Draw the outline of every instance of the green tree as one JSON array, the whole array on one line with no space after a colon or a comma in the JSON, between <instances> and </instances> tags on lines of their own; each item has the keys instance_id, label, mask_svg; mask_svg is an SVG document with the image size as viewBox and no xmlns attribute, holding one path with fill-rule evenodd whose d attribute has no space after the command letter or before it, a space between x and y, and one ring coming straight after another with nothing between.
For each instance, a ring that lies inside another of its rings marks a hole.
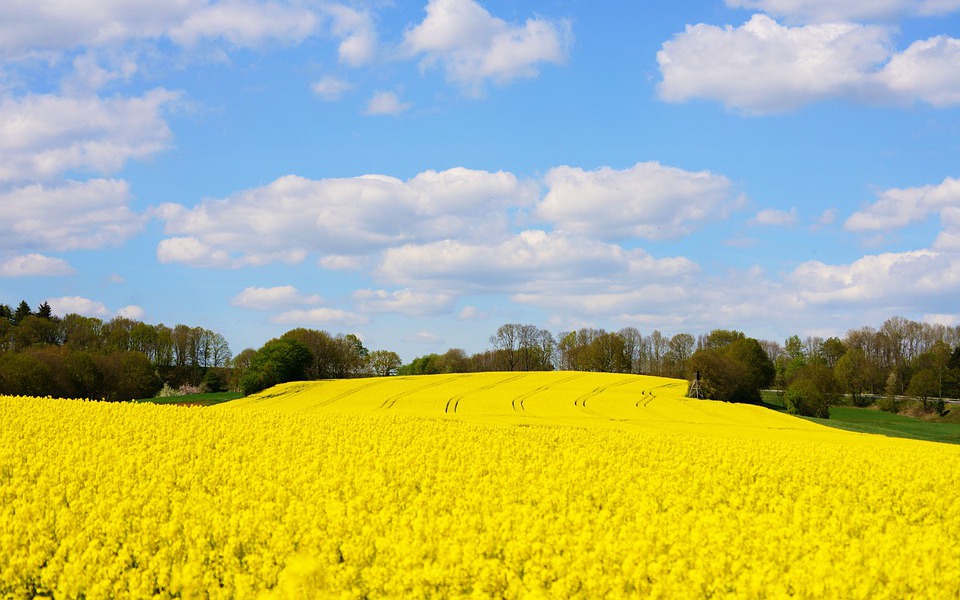
<instances>
[{"instance_id":1,"label":"green tree","mask_svg":"<svg viewBox=\"0 0 960 600\"><path fill-rule=\"evenodd\" d=\"M281 338L268 341L252 357L249 365L239 382L240 391L247 396L278 384L291 381L304 379L307 370L311 363L313 358L307 346L297 340L286 338Z\"/></svg>"},{"instance_id":2,"label":"green tree","mask_svg":"<svg viewBox=\"0 0 960 600\"><path fill-rule=\"evenodd\" d=\"M143 353L127 350L117 350L106 354L97 355L94 360L103 374L104 382L104 399L111 401L128 401L136 399L154 397L162 387L162 382L148 358Z\"/></svg>"},{"instance_id":3,"label":"green tree","mask_svg":"<svg viewBox=\"0 0 960 600\"><path fill-rule=\"evenodd\" d=\"M23 319L33 314L29 305L25 300L22 300L14 312L11 320L15 325L19 325Z\"/></svg>"},{"instance_id":4,"label":"green tree","mask_svg":"<svg viewBox=\"0 0 960 600\"><path fill-rule=\"evenodd\" d=\"M829 408L831 404L836 402L839 396L832 371L825 364L813 363L802 368L784 392L784 400L788 412L799 415L822 418L829 418Z\"/></svg>"},{"instance_id":5,"label":"green tree","mask_svg":"<svg viewBox=\"0 0 960 600\"><path fill-rule=\"evenodd\" d=\"M906 391L906 395L919 399L924 412L928 412L931 408L929 402L931 398L938 397L940 388L939 379L935 370L931 368L925 368L916 372L911 378Z\"/></svg>"},{"instance_id":6,"label":"green tree","mask_svg":"<svg viewBox=\"0 0 960 600\"><path fill-rule=\"evenodd\" d=\"M834 375L841 389L850 395L853 406L866 406L871 403L865 399L864 394L870 381L870 366L863 350L859 348L854 348L844 353L838 360L834 368Z\"/></svg>"},{"instance_id":7,"label":"green tree","mask_svg":"<svg viewBox=\"0 0 960 600\"><path fill-rule=\"evenodd\" d=\"M25 353L13 352L7 352L0 355L0 393L8 395L42 396L55 395L53 375L49 366L43 361L38 358Z\"/></svg>"},{"instance_id":8,"label":"green tree","mask_svg":"<svg viewBox=\"0 0 960 600\"><path fill-rule=\"evenodd\" d=\"M701 348L694 353L690 360L690 370L700 372L702 391L706 397L717 400L736 402L759 403L761 399L760 391L772 383L775 373L774 366L758 341L753 338L734 338L726 346Z\"/></svg>"},{"instance_id":9,"label":"green tree","mask_svg":"<svg viewBox=\"0 0 960 600\"><path fill-rule=\"evenodd\" d=\"M840 359L848 350L847 346L838 337L830 337L821 344L821 354L828 367L834 368L837 363Z\"/></svg>"},{"instance_id":10,"label":"green tree","mask_svg":"<svg viewBox=\"0 0 960 600\"><path fill-rule=\"evenodd\" d=\"M395 352L384 350L376 350L369 353L369 364L375 375L380 376L388 376L396 374L398 369L402 366L402 362L398 354Z\"/></svg>"},{"instance_id":11,"label":"green tree","mask_svg":"<svg viewBox=\"0 0 960 600\"><path fill-rule=\"evenodd\" d=\"M36 316L43 319L48 319L52 318L52 309L48 303L45 301L40 304L37 311Z\"/></svg>"}]
</instances>

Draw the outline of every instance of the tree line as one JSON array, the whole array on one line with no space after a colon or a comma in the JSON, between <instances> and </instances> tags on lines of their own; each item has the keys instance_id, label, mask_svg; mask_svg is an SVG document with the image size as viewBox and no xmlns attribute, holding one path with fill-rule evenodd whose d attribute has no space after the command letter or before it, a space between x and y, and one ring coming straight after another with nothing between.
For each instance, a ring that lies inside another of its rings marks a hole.
<instances>
[{"instance_id":1,"label":"tree line","mask_svg":"<svg viewBox=\"0 0 960 600\"><path fill-rule=\"evenodd\" d=\"M747 337L742 331L718 329L695 337L687 332L668 336L656 329L646 336L631 326L614 332L590 327L556 334L529 324L504 324L489 339L491 349L471 355L458 348L419 357L399 369L400 375L501 370L567 370L633 373L698 380L702 394L711 399L742 402L760 402L762 388L779 389L790 413L828 418L830 404L847 403L862 407L875 403L885 410L900 411L907 399L914 399L922 412L945 412L944 398L960 398L960 328L914 321L894 316L877 328L867 326L848 331L843 337L789 336L783 343Z\"/></svg>"},{"instance_id":2,"label":"tree line","mask_svg":"<svg viewBox=\"0 0 960 600\"><path fill-rule=\"evenodd\" d=\"M945 398L960 398L960 326L950 327L892 317L878 327L851 329L842 337L789 336L783 343L747 337L742 331L719 329L697 336L685 332L667 336L655 329L647 335L630 326L613 332L591 327L554 333L531 324L505 323L488 338L489 349L471 355L458 348L421 356L404 365L397 353L389 350L368 350L358 336L296 327L256 349L247 348L234 357L224 336L202 327L154 325L123 317L105 320L74 314L56 317L46 302L33 310L24 300L14 309L0 303L0 394L94 398L112 400L152 397L165 385L208 391L236 390L248 395L286 381L357 377L495 371L569 370L643 374L697 380L703 397L736 402L760 402L760 389L780 389L787 410L799 414L828 417L830 405L843 402L862 407L876 402L884 410L899 411L910 398L924 412L945 412Z\"/></svg>"},{"instance_id":3,"label":"tree line","mask_svg":"<svg viewBox=\"0 0 960 600\"><path fill-rule=\"evenodd\" d=\"M174 387L187 385L211 391L227 390L232 355L228 343L221 334L202 327L154 325L119 316L107 321L72 313L61 317L53 315L50 306L45 301L34 311L24 300L14 309L0 303L0 394L103 399L113 401L154 396L165 384Z\"/></svg>"}]
</instances>

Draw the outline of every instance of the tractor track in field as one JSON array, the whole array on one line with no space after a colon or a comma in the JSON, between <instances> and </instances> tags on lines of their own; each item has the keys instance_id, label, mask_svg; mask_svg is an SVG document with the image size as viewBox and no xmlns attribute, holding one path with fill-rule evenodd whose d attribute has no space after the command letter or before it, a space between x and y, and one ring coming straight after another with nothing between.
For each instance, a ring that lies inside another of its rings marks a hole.
<instances>
[{"instance_id":1,"label":"tractor track in field","mask_svg":"<svg viewBox=\"0 0 960 600\"><path fill-rule=\"evenodd\" d=\"M645 407L649 405L652 401L656 399L656 395L653 391L664 387L668 387L672 384L664 384L650 389L641 391L641 398L635 403L635 407Z\"/></svg>"},{"instance_id":2,"label":"tractor track in field","mask_svg":"<svg viewBox=\"0 0 960 600\"><path fill-rule=\"evenodd\" d=\"M452 412L457 413L460 401L466 396L491 389L497 386L505 384L527 376L530 372L523 372L523 373L505 378L505 379L477 388L452 397L447 402L443 413L450 413L451 404L453 404Z\"/></svg>"},{"instance_id":3,"label":"tractor track in field","mask_svg":"<svg viewBox=\"0 0 960 600\"><path fill-rule=\"evenodd\" d=\"M515 412L526 411L524 404L525 400L536 394L546 391L551 388L561 384L566 383L572 380L583 376L585 374L578 373L539 387L533 390L524 393L514 398L511 403L513 409ZM519 411L517 407L518 401L520 407Z\"/></svg>"},{"instance_id":4,"label":"tractor track in field","mask_svg":"<svg viewBox=\"0 0 960 600\"><path fill-rule=\"evenodd\" d=\"M599 395L613 388L637 382L633 379L627 379L603 386L600 386L589 392L580 396L574 400L574 405L586 408L586 401Z\"/></svg>"},{"instance_id":5,"label":"tractor track in field","mask_svg":"<svg viewBox=\"0 0 960 600\"><path fill-rule=\"evenodd\" d=\"M319 402L316 406L326 406L342 399L374 386L383 384L390 380L386 378L376 378L378 379L368 383L354 387L351 389L336 395L323 401Z\"/></svg>"},{"instance_id":6,"label":"tractor track in field","mask_svg":"<svg viewBox=\"0 0 960 600\"><path fill-rule=\"evenodd\" d=\"M421 392L424 390L440 386L465 377L469 374L462 374L454 377L447 378L398 393L385 399L379 408L389 410L394 406L399 399Z\"/></svg>"}]
</instances>

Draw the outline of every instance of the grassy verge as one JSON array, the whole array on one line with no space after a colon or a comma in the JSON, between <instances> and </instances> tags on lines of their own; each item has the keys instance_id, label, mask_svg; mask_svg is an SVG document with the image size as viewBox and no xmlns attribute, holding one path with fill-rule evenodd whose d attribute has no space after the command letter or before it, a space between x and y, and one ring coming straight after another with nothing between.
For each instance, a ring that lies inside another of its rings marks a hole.
<instances>
[{"instance_id":1,"label":"grassy verge","mask_svg":"<svg viewBox=\"0 0 960 600\"><path fill-rule=\"evenodd\" d=\"M159 398L138 399L137 402L174 405L189 405L208 406L225 402L240 398L242 394L238 392L222 392L218 393L197 394Z\"/></svg>"},{"instance_id":2,"label":"grassy verge","mask_svg":"<svg viewBox=\"0 0 960 600\"><path fill-rule=\"evenodd\" d=\"M960 423L943 421L952 421L951 415L939 422L920 419L881 411L874 408L861 408L841 406L831 406L830 411L830 419L805 418L814 422L844 430L930 441L960 444ZM771 392L763 392L763 401L766 406L775 410L785 410L778 394ZM953 408L952 412L956 411L960 412L959 408Z\"/></svg>"}]
</instances>

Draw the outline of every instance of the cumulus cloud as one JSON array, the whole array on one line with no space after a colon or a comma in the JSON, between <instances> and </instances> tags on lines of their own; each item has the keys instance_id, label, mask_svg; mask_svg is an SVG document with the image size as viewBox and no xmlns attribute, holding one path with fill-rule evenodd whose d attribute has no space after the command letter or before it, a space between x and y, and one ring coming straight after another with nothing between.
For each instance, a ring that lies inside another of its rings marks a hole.
<instances>
[{"instance_id":1,"label":"cumulus cloud","mask_svg":"<svg viewBox=\"0 0 960 600\"><path fill-rule=\"evenodd\" d=\"M654 240L678 237L689 233L702 222L724 216L736 202L731 182L725 177L706 172L690 172L648 161L621 171L606 167L592 171L566 166L551 169L544 179L549 191L536 208L536 214L559 229L605 239L619 239L638 237Z\"/></svg>"},{"instance_id":2,"label":"cumulus cloud","mask_svg":"<svg viewBox=\"0 0 960 600\"><path fill-rule=\"evenodd\" d=\"M128 305L118 310L116 314L118 316L133 320L143 320L146 315L146 311L142 307L135 305Z\"/></svg>"},{"instance_id":3,"label":"cumulus cloud","mask_svg":"<svg viewBox=\"0 0 960 600\"><path fill-rule=\"evenodd\" d=\"M865 256L847 265L830 265L817 261L809 261L798 266L788 279L802 302L815 306L841 304L863 306L882 304L886 306L895 306L899 303L915 304L918 298L930 299L938 297L954 297L960 290L960 257L930 250L917 250L908 252L879 254Z\"/></svg>"},{"instance_id":4,"label":"cumulus cloud","mask_svg":"<svg viewBox=\"0 0 960 600\"><path fill-rule=\"evenodd\" d=\"M0 4L0 56L14 59L35 54L38 50L52 52L79 47L119 46L132 41L166 38L180 45L190 46L206 39L222 39L236 46L257 46L268 40L299 41L314 31L320 22L317 14L303 6L278 2L259 2L251 0L173 0L162 2L139 2L133 11L129 3L112 0L90 0L80 3L69 0L44 0L41 10L32 0L11 0Z\"/></svg>"},{"instance_id":5,"label":"cumulus cloud","mask_svg":"<svg viewBox=\"0 0 960 600\"><path fill-rule=\"evenodd\" d=\"M687 26L686 30L663 44L657 58L663 78L658 87L659 98L669 102L682 102L698 97L722 102L727 108L749 114L763 114L789 111L813 102L830 99L896 104L926 103L936 107L960 105L960 80L955 76L960 68L960 40L943 35L913 42L902 53L892 49L889 27L841 22L817 23L793 27L781 25L769 16L758 14L739 27L700 24Z\"/></svg>"},{"instance_id":6,"label":"cumulus cloud","mask_svg":"<svg viewBox=\"0 0 960 600\"><path fill-rule=\"evenodd\" d=\"M818 228L827 226L833 224L837 219L839 212L836 208L828 208L815 220L814 228Z\"/></svg>"},{"instance_id":7,"label":"cumulus cloud","mask_svg":"<svg viewBox=\"0 0 960 600\"><path fill-rule=\"evenodd\" d=\"M841 23L816 24L797 27L784 27L768 16L757 14L741 27L721 27L705 24L687 26L685 32L664 43L657 56L663 78L658 87L659 97L670 102L680 102L695 98L717 99L729 108L749 113L769 113L786 111L814 101L857 93L868 83L872 71L889 58L888 31L883 27Z\"/></svg>"},{"instance_id":8,"label":"cumulus cloud","mask_svg":"<svg viewBox=\"0 0 960 600\"><path fill-rule=\"evenodd\" d=\"M79 296L65 296L63 297L51 298L46 301L51 307L53 314L60 316L73 313L85 316L101 318L110 316L110 312L103 303Z\"/></svg>"},{"instance_id":9,"label":"cumulus cloud","mask_svg":"<svg viewBox=\"0 0 960 600\"><path fill-rule=\"evenodd\" d=\"M319 295L313 294L309 295L301 293L297 288L291 285L286 285L266 288L253 286L248 287L231 299L231 304L238 307L256 310L276 310L294 306L313 305L323 303L323 298Z\"/></svg>"},{"instance_id":10,"label":"cumulus cloud","mask_svg":"<svg viewBox=\"0 0 960 600\"><path fill-rule=\"evenodd\" d=\"M75 273L75 269L64 260L39 254L32 253L12 257L0 263L0 276L8 277L31 276L54 276L71 275Z\"/></svg>"},{"instance_id":11,"label":"cumulus cloud","mask_svg":"<svg viewBox=\"0 0 960 600\"><path fill-rule=\"evenodd\" d=\"M363 313L393 313L411 316L431 316L449 311L455 298L449 294L440 293L418 292L407 288L395 291L362 289L354 292L352 296L358 310Z\"/></svg>"},{"instance_id":12,"label":"cumulus cloud","mask_svg":"<svg viewBox=\"0 0 960 600\"><path fill-rule=\"evenodd\" d=\"M395 92L389 91L378 91L370 99L364 114L373 116L382 115L395 115L400 114L409 109L411 105L402 101Z\"/></svg>"},{"instance_id":13,"label":"cumulus cloud","mask_svg":"<svg viewBox=\"0 0 960 600\"><path fill-rule=\"evenodd\" d=\"M448 81L459 86L468 93L476 95L481 93L485 82L489 80L501 84L520 78L535 77L538 73L538 65L542 63L562 63L566 58L572 35L568 22L533 18L529 19L523 24L512 24L493 16L474 0L430 0L426 8L426 16L422 22L406 32L403 43L404 51L411 56L421 56L421 68L428 68L438 65L442 67Z\"/></svg>"},{"instance_id":14,"label":"cumulus cloud","mask_svg":"<svg viewBox=\"0 0 960 600\"><path fill-rule=\"evenodd\" d=\"M841 2L834 0L725 0L726 5L733 8L742 8L761 11L765 13L793 21L808 22L852 21L888 19L900 16L925 16L946 14L960 10L960 0L845 0Z\"/></svg>"},{"instance_id":15,"label":"cumulus cloud","mask_svg":"<svg viewBox=\"0 0 960 600\"><path fill-rule=\"evenodd\" d=\"M272 323L297 326L306 325L329 325L354 326L369 323L368 317L351 312L333 308L323 307L310 309L297 309L284 312L270 319Z\"/></svg>"},{"instance_id":16,"label":"cumulus cloud","mask_svg":"<svg viewBox=\"0 0 960 600\"><path fill-rule=\"evenodd\" d=\"M348 82L332 76L327 76L312 84L311 88L314 93L321 98L328 101L334 101L339 100L342 95L354 87Z\"/></svg>"},{"instance_id":17,"label":"cumulus cloud","mask_svg":"<svg viewBox=\"0 0 960 600\"><path fill-rule=\"evenodd\" d=\"M268 40L279 40L286 43L302 41L317 29L319 22L317 15L303 7L290 6L275 2L256 2L252 0L223 0L200 6L189 12L182 21L167 30L167 36L176 43L185 46L192 46L205 39L221 38L238 47L256 47Z\"/></svg>"},{"instance_id":18,"label":"cumulus cloud","mask_svg":"<svg viewBox=\"0 0 960 600\"><path fill-rule=\"evenodd\" d=\"M777 209L764 209L758 212L748 223L752 225L767 226L790 226L796 224L797 220L797 213L796 208L791 208L790 212Z\"/></svg>"},{"instance_id":19,"label":"cumulus cloud","mask_svg":"<svg viewBox=\"0 0 960 600\"><path fill-rule=\"evenodd\" d=\"M415 332L404 336L403 341L433 345L443 344L444 342L442 337L434 333L426 331Z\"/></svg>"},{"instance_id":20,"label":"cumulus cloud","mask_svg":"<svg viewBox=\"0 0 960 600\"><path fill-rule=\"evenodd\" d=\"M639 281L659 281L687 276L697 271L697 266L686 258L655 259L641 250L626 250L619 246L589 239L569 233L528 230L497 244L484 244L447 240L420 245L407 245L387 250L377 271L381 277L402 285L430 285L440 289L450 288L469 290L520 292L548 287L555 288L590 289L595 286L633 286Z\"/></svg>"},{"instance_id":21,"label":"cumulus cloud","mask_svg":"<svg viewBox=\"0 0 960 600\"><path fill-rule=\"evenodd\" d=\"M924 221L931 213L937 213L949 208L960 208L960 180L948 177L941 184L907 188L891 188L880 193L878 200L851 215L844 224L845 229L852 231L866 231L889 230Z\"/></svg>"},{"instance_id":22,"label":"cumulus cloud","mask_svg":"<svg viewBox=\"0 0 960 600\"><path fill-rule=\"evenodd\" d=\"M943 35L924 40L920 40L913 43L904 51L893 56L878 75L878 81L891 97L907 102L920 100L936 107L954 106L960 103L960 40Z\"/></svg>"},{"instance_id":23,"label":"cumulus cloud","mask_svg":"<svg viewBox=\"0 0 960 600\"><path fill-rule=\"evenodd\" d=\"M158 252L161 261L216 267L303 260L309 251L332 257L358 257L390 246L446 239L499 239L505 237L508 227L504 208L529 203L535 189L510 174L456 168L441 172L427 171L407 181L381 175L369 175L353 178L314 180L287 175L263 187L236 193L221 200L205 200L191 210L179 204L164 204L154 214L166 222L166 232L172 236L161 242ZM330 258L325 267L351 267L357 263Z\"/></svg>"},{"instance_id":24,"label":"cumulus cloud","mask_svg":"<svg viewBox=\"0 0 960 600\"><path fill-rule=\"evenodd\" d=\"M215 249L193 237L174 237L163 240L158 244L157 257L159 262L165 264L177 262L199 267L234 267L242 265L241 261L235 260L225 251Z\"/></svg>"},{"instance_id":25,"label":"cumulus cloud","mask_svg":"<svg viewBox=\"0 0 960 600\"><path fill-rule=\"evenodd\" d=\"M322 256L318 261L318 265L325 269L332 270L355 270L359 269L367 262L363 256L333 255Z\"/></svg>"},{"instance_id":26,"label":"cumulus cloud","mask_svg":"<svg viewBox=\"0 0 960 600\"><path fill-rule=\"evenodd\" d=\"M332 33L341 39L338 49L339 61L354 67L369 63L375 56L377 44L377 35L373 20L369 13L342 5L327 5L325 9L332 19Z\"/></svg>"},{"instance_id":27,"label":"cumulus cloud","mask_svg":"<svg viewBox=\"0 0 960 600\"><path fill-rule=\"evenodd\" d=\"M463 307L458 314L458 318L462 320L479 320L488 318L489 314L486 312L473 305L468 305Z\"/></svg>"},{"instance_id":28,"label":"cumulus cloud","mask_svg":"<svg viewBox=\"0 0 960 600\"><path fill-rule=\"evenodd\" d=\"M30 95L19 98L8 97L0 99L0 182L37 181L54 179L66 171L79 169L101 173L112 173L121 169L129 160L145 158L168 148L171 142L172 134L163 116L164 109L179 99L180 93L157 89L138 97L127 98L71 97L48 95Z\"/></svg>"},{"instance_id":29,"label":"cumulus cloud","mask_svg":"<svg viewBox=\"0 0 960 600\"><path fill-rule=\"evenodd\" d=\"M95 179L87 182L68 182L62 185L51 187L39 184L22 187L0 194L0 206L4 206L4 217L0 222L0 247L20 250L26 248L59 251L96 248L121 242L140 230L143 224L143 217L130 210L128 187L124 181Z\"/></svg>"}]
</instances>

